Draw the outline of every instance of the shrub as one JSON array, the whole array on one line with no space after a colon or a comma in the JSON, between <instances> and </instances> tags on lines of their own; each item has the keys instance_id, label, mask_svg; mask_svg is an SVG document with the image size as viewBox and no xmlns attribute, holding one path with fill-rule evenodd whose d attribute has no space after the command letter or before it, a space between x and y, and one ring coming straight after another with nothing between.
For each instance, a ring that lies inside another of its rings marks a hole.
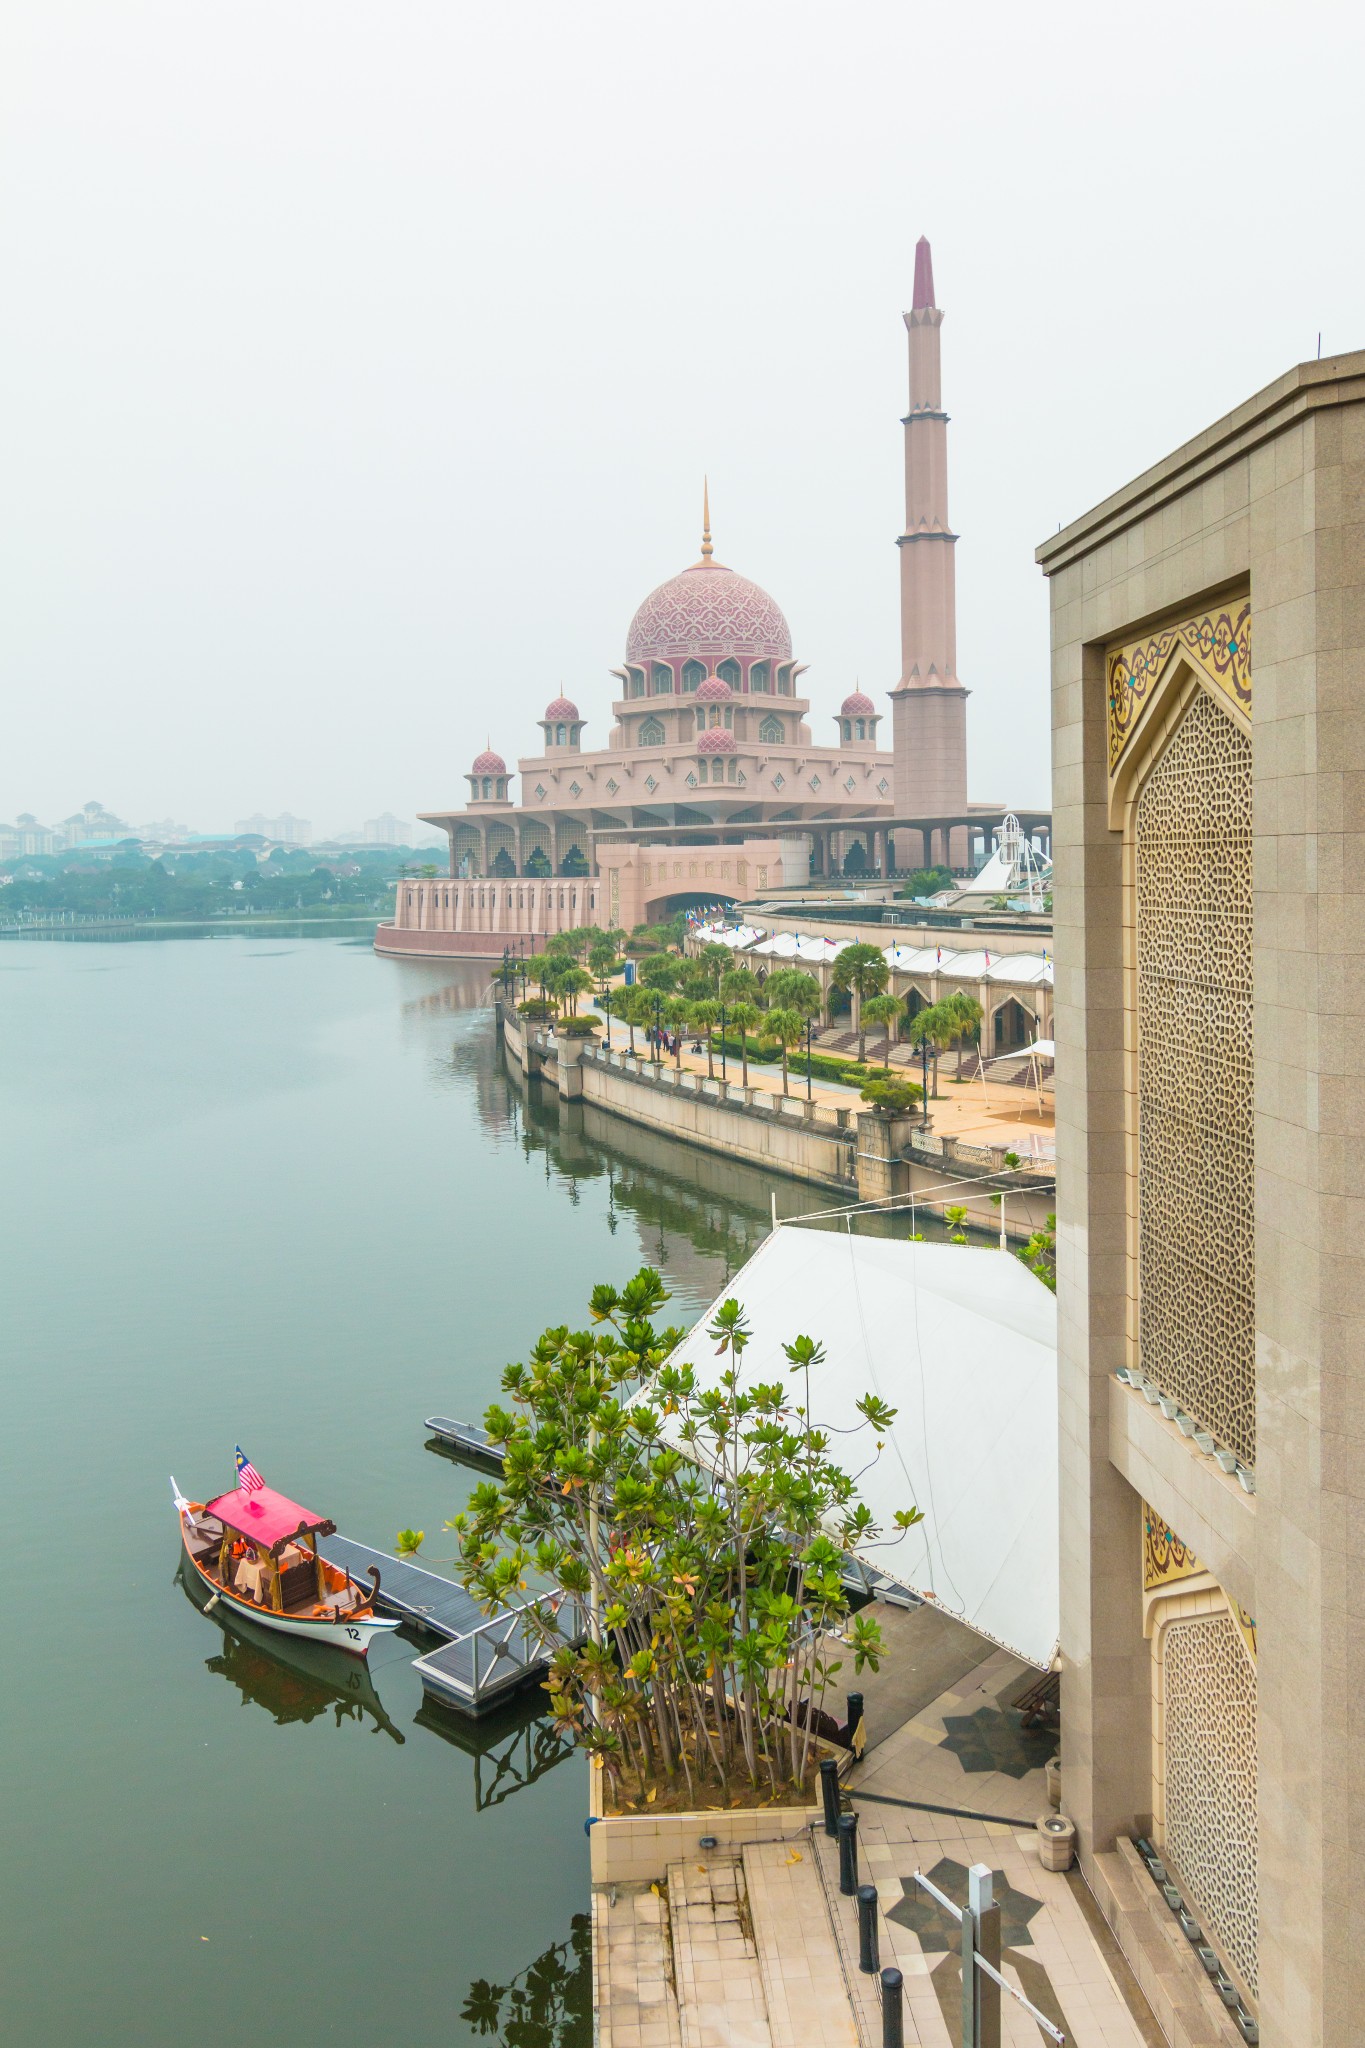
<instances>
[{"instance_id":1,"label":"shrub","mask_svg":"<svg viewBox=\"0 0 1365 2048\"><path fill-rule=\"evenodd\" d=\"M601 1027L601 1019L594 1016L583 1015L566 1019L558 1026L558 1035L562 1038L584 1038L594 1035Z\"/></svg>"},{"instance_id":2,"label":"shrub","mask_svg":"<svg viewBox=\"0 0 1365 2048\"><path fill-rule=\"evenodd\" d=\"M890 1117L906 1115L922 1102L924 1092L918 1084L894 1076L890 1078L874 1076L865 1082L861 1090L861 1098L882 1114Z\"/></svg>"}]
</instances>

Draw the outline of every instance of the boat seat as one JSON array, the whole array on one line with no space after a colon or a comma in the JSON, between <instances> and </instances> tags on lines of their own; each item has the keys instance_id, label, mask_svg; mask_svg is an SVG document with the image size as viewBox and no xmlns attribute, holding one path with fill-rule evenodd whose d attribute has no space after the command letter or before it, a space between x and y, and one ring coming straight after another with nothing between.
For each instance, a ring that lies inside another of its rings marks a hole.
<instances>
[{"instance_id":1,"label":"boat seat","mask_svg":"<svg viewBox=\"0 0 1365 2048\"><path fill-rule=\"evenodd\" d=\"M285 1568L280 1577L280 1591L282 1607L286 1609L306 1605L311 1607L316 1601L316 1574L312 1559Z\"/></svg>"}]
</instances>

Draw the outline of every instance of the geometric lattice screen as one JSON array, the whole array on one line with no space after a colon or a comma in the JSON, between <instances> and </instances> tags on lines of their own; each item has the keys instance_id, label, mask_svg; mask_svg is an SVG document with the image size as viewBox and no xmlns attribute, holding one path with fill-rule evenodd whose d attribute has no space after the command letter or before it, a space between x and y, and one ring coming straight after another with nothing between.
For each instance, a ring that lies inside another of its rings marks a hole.
<instances>
[{"instance_id":1,"label":"geometric lattice screen","mask_svg":"<svg viewBox=\"0 0 1365 2048\"><path fill-rule=\"evenodd\" d=\"M1256 1677L1232 1617L1223 1615L1170 1623L1163 1635L1166 1779L1163 1853L1187 1889L1205 1923L1253 1995L1257 1986Z\"/></svg>"},{"instance_id":2,"label":"geometric lattice screen","mask_svg":"<svg viewBox=\"0 0 1365 2048\"><path fill-rule=\"evenodd\" d=\"M1251 741L1202 689L1195 694L1141 791L1135 818L1139 1192L1139 1325L1141 1365L1154 1381L1249 1466L1255 1461L1253 1147Z\"/></svg>"}]
</instances>

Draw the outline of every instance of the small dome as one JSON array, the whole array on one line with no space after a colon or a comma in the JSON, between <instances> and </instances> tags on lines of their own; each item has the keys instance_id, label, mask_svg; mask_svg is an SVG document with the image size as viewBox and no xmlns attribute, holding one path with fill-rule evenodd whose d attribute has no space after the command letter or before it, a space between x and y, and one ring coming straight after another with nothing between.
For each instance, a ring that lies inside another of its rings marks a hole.
<instances>
[{"instance_id":1,"label":"small dome","mask_svg":"<svg viewBox=\"0 0 1365 2048\"><path fill-rule=\"evenodd\" d=\"M558 696L547 705L544 715L545 720L579 721L579 708L564 696Z\"/></svg>"},{"instance_id":2,"label":"small dome","mask_svg":"<svg viewBox=\"0 0 1365 2048\"><path fill-rule=\"evenodd\" d=\"M733 733L727 729L718 727L706 730L698 738L696 744L696 752L700 755L732 754L737 750Z\"/></svg>"},{"instance_id":3,"label":"small dome","mask_svg":"<svg viewBox=\"0 0 1365 2048\"><path fill-rule=\"evenodd\" d=\"M875 714L876 710L874 702L864 693L856 689L844 701L841 707L841 715L848 716Z\"/></svg>"},{"instance_id":4,"label":"small dome","mask_svg":"<svg viewBox=\"0 0 1365 2048\"><path fill-rule=\"evenodd\" d=\"M695 693L697 701L702 702L726 701L732 698L733 692L729 683L716 674L710 674L702 682Z\"/></svg>"},{"instance_id":5,"label":"small dome","mask_svg":"<svg viewBox=\"0 0 1365 2048\"><path fill-rule=\"evenodd\" d=\"M490 749L482 752L473 760L471 773L503 775L508 772L505 761L499 754Z\"/></svg>"}]
</instances>

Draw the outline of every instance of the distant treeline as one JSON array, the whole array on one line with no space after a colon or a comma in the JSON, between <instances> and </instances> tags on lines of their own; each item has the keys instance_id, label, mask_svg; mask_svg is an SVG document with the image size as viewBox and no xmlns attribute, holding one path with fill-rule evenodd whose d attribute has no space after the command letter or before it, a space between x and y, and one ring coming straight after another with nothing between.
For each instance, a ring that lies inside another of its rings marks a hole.
<instances>
[{"instance_id":1,"label":"distant treeline","mask_svg":"<svg viewBox=\"0 0 1365 2048\"><path fill-rule=\"evenodd\" d=\"M146 918L208 918L217 916L311 911L384 914L392 908L395 884L403 865L419 870L426 856L406 849L378 848L349 853L325 864L314 849L277 850L262 864L249 853L199 853L170 849L158 859L132 851L95 861L82 858L79 847L64 855L27 858L7 863L10 878L0 888L0 921L8 914L68 913Z\"/></svg>"}]
</instances>

